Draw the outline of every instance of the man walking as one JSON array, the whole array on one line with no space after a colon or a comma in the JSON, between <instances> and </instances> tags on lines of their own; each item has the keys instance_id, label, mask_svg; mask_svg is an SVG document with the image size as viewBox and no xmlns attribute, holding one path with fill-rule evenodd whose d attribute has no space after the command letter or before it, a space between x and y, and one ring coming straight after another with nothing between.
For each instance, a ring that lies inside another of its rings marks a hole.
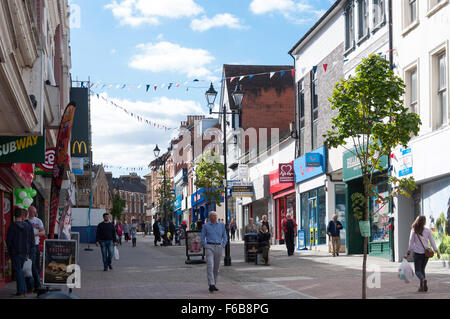
<instances>
[{"instance_id":1,"label":"man walking","mask_svg":"<svg viewBox=\"0 0 450 319\"><path fill-rule=\"evenodd\" d=\"M33 228L35 245L31 256L32 262L32 271L34 282L34 287L35 291L42 288L40 280L40 249L39 251L40 237L45 235L45 231L44 226L42 220L35 216L37 211L35 207L31 206L28 210L28 220L31 224Z\"/></svg>"},{"instance_id":2,"label":"man walking","mask_svg":"<svg viewBox=\"0 0 450 319\"><path fill-rule=\"evenodd\" d=\"M217 222L217 213L213 211L209 213L210 221L203 226L201 234L201 240L202 244L206 251L207 267L207 276L209 287L209 291L212 293L218 290L216 286L221 258L222 256L222 250L226 245L228 240L224 224Z\"/></svg>"},{"instance_id":3,"label":"man walking","mask_svg":"<svg viewBox=\"0 0 450 319\"><path fill-rule=\"evenodd\" d=\"M249 223L245 228L245 234L252 233L258 233L258 228L256 224L254 224L254 219L252 218L249 219Z\"/></svg>"},{"instance_id":4,"label":"man walking","mask_svg":"<svg viewBox=\"0 0 450 319\"><path fill-rule=\"evenodd\" d=\"M23 220L24 210L17 207L14 212L15 221L8 227L6 242L8 252L11 258L12 266L15 272L17 289L16 296L26 296L26 292L27 288L24 274L22 269L26 259L30 257L31 252L31 248L28 231L28 227Z\"/></svg>"},{"instance_id":5,"label":"man walking","mask_svg":"<svg viewBox=\"0 0 450 319\"><path fill-rule=\"evenodd\" d=\"M108 271L108 267L111 271L113 269L111 264L112 260L112 256L114 255L114 246L117 246L117 242L115 234L115 229L112 223L110 222L108 213L103 214L104 221L97 225L97 229L96 238L96 247L101 246L101 249L104 267L104 271Z\"/></svg>"},{"instance_id":6,"label":"man walking","mask_svg":"<svg viewBox=\"0 0 450 319\"><path fill-rule=\"evenodd\" d=\"M295 249L295 245L294 240L297 234L297 226L296 222L292 218L292 217L291 213L287 213L286 218L287 219L283 220L282 227L284 231L285 239L288 255L288 256L292 256L294 253Z\"/></svg>"},{"instance_id":7,"label":"man walking","mask_svg":"<svg viewBox=\"0 0 450 319\"><path fill-rule=\"evenodd\" d=\"M125 223L123 227L123 231L125 236L125 240L127 243L130 237L130 226L127 222L126 220Z\"/></svg>"},{"instance_id":8,"label":"man walking","mask_svg":"<svg viewBox=\"0 0 450 319\"><path fill-rule=\"evenodd\" d=\"M159 220L156 220L153 225L154 243L155 246L158 246L157 242L161 241L161 237L159 225Z\"/></svg>"},{"instance_id":9,"label":"man walking","mask_svg":"<svg viewBox=\"0 0 450 319\"><path fill-rule=\"evenodd\" d=\"M332 245L332 251L333 257L339 256L340 246L341 246L340 231L343 227L341 223L338 220L338 216L334 215L332 220L329 223L327 227L327 232L331 241Z\"/></svg>"}]
</instances>

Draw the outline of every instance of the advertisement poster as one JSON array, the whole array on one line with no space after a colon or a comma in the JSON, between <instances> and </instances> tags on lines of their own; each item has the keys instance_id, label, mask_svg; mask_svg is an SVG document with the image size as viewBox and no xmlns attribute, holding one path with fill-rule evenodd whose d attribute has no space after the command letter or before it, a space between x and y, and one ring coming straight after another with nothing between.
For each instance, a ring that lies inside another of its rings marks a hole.
<instances>
[{"instance_id":1,"label":"advertisement poster","mask_svg":"<svg viewBox=\"0 0 450 319\"><path fill-rule=\"evenodd\" d=\"M77 241L73 240L44 240L44 270L43 281L44 285L61 285L66 286L67 280L71 273L67 273L67 266L77 263Z\"/></svg>"},{"instance_id":2,"label":"advertisement poster","mask_svg":"<svg viewBox=\"0 0 450 319\"><path fill-rule=\"evenodd\" d=\"M201 232L195 231L189 231L187 232L186 233L186 242L187 256L203 256L203 248L201 242Z\"/></svg>"},{"instance_id":3,"label":"advertisement poster","mask_svg":"<svg viewBox=\"0 0 450 319\"><path fill-rule=\"evenodd\" d=\"M60 125L56 148L55 158L51 188L50 214L49 219L49 238L54 239L54 234L60 196L60 192L66 164L66 159L68 152L68 148L71 135L73 119L76 109L75 105L69 104L66 109Z\"/></svg>"}]
</instances>

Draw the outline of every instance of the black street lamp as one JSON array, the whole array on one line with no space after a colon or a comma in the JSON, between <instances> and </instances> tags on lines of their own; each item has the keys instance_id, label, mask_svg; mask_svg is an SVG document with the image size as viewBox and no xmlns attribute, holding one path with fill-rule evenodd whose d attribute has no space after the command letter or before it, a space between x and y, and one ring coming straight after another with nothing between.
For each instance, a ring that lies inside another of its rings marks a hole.
<instances>
[{"instance_id":1,"label":"black street lamp","mask_svg":"<svg viewBox=\"0 0 450 319\"><path fill-rule=\"evenodd\" d=\"M238 83L232 95L234 102L234 106L230 106L231 112L227 112L225 103L220 112L214 112L212 111L217 94L211 82L211 87L206 93L206 97L210 111L210 114L217 114L222 115L223 119L223 141L224 163L224 171L225 175L224 178L225 182L224 189L225 219L225 223L227 236L227 244L225 248L225 252L224 263L225 266L231 266L230 245L229 223L228 214L228 205L227 172L227 147L226 138L227 140L226 129L227 123L226 119L226 115L234 115L240 112L243 99L244 93L241 89Z\"/></svg>"}]
</instances>

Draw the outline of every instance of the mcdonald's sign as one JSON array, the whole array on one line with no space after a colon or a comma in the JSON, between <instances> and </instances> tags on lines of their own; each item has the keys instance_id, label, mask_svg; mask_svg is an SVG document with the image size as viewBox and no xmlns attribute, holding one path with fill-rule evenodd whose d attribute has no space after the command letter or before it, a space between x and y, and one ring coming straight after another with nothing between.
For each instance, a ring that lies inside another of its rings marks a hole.
<instances>
[{"instance_id":1,"label":"mcdonald's sign","mask_svg":"<svg viewBox=\"0 0 450 319\"><path fill-rule=\"evenodd\" d=\"M71 88L71 100L77 103L77 108L74 119L72 131L71 143L71 147L70 152L72 158L85 158L90 157L89 132L89 92L87 88Z\"/></svg>"},{"instance_id":2,"label":"mcdonald's sign","mask_svg":"<svg viewBox=\"0 0 450 319\"><path fill-rule=\"evenodd\" d=\"M77 141L74 141L72 144L72 156L76 155L74 156L79 157L77 156L86 157L88 156L88 151L87 147L86 142L82 141L81 142Z\"/></svg>"}]
</instances>

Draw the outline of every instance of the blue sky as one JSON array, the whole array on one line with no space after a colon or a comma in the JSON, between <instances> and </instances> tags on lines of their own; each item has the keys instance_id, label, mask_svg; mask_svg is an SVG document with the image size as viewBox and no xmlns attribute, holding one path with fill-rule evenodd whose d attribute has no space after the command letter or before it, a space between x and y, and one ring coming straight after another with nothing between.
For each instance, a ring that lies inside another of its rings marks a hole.
<instances>
[{"instance_id":1,"label":"blue sky","mask_svg":"<svg viewBox=\"0 0 450 319\"><path fill-rule=\"evenodd\" d=\"M71 32L72 64L72 78L82 81L91 78L91 82L97 84L93 88L102 98L93 97L91 101L94 162L125 167L140 167L148 165L153 158L153 150L156 143L164 151L175 132L158 129L136 120L103 100L107 99L149 120L171 127L178 127L188 114L208 114L204 94L210 81L218 82L221 77L223 64L247 64L292 65L294 60L287 53L295 44L332 4L333 0L230 0L224 1L198 0L72 0L72 28ZM115 168L110 170L116 176L130 172ZM133 84L135 88L115 89L118 84ZM146 93L146 84L151 84L152 88ZM136 172L144 176L149 170ZM189 82L190 90L186 90L185 82ZM194 83L194 78L205 82ZM154 84L159 85L157 90L152 89ZM172 88L168 90L169 83L174 83ZM174 88L178 81L181 87ZM144 85L137 90L139 84ZM219 91L218 83L215 90Z\"/></svg>"}]
</instances>

